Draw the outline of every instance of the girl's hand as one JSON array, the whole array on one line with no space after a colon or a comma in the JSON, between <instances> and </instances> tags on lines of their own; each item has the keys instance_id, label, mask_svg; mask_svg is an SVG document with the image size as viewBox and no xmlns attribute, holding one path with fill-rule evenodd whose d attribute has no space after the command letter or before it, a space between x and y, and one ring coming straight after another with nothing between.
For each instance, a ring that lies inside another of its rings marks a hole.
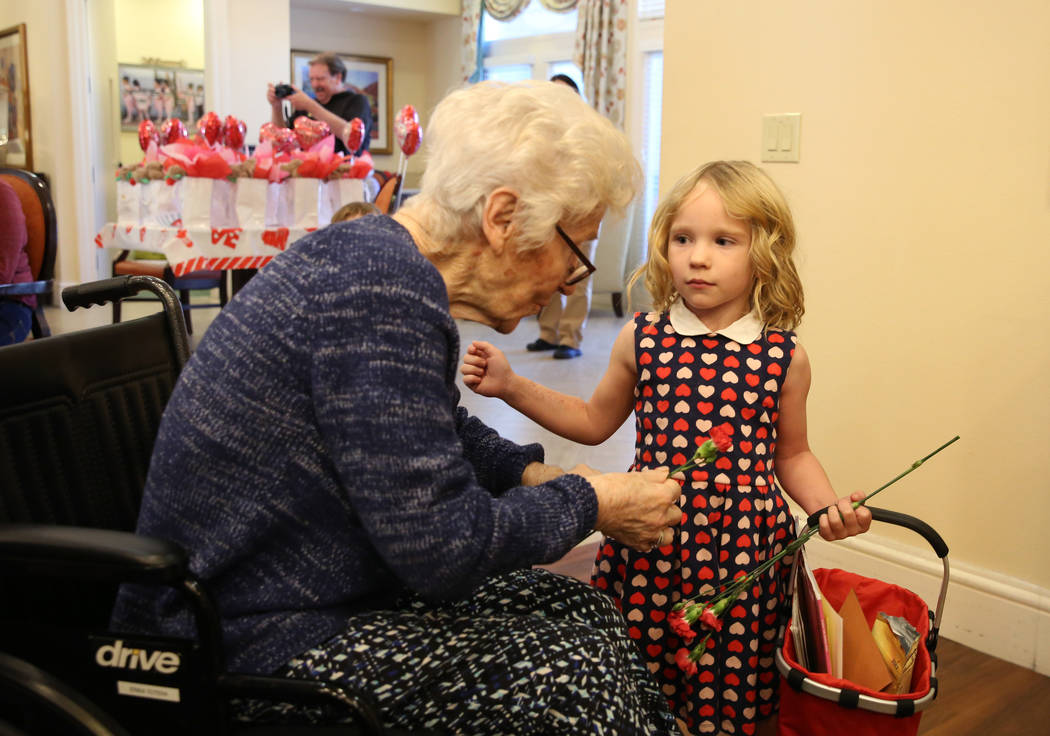
<instances>
[{"instance_id":1,"label":"girl's hand","mask_svg":"<svg viewBox=\"0 0 1050 736\"><path fill-rule=\"evenodd\" d=\"M482 341L474 341L468 348L463 360L460 370L465 385L476 393L484 396L502 398L508 387L511 380L515 375L503 352L490 343Z\"/></svg>"},{"instance_id":2,"label":"girl's hand","mask_svg":"<svg viewBox=\"0 0 1050 736\"><path fill-rule=\"evenodd\" d=\"M855 510L852 506L852 502L863 500L865 496L864 492L859 491L840 499L826 510L819 518L819 533L824 540L833 541L843 539L863 533L869 529L871 522L871 512L866 506L859 506Z\"/></svg>"}]
</instances>

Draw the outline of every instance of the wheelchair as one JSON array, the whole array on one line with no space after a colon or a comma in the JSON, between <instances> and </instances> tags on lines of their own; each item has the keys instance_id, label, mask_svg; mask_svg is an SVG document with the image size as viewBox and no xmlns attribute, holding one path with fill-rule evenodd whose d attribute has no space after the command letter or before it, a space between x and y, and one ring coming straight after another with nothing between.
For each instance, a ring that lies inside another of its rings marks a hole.
<instances>
[{"instance_id":1,"label":"wheelchair","mask_svg":"<svg viewBox=\"0 0 1050 736\"><path fill-rule=\"evenodd\" d=\"M133 534L150 456L164 407L190 351L180 302L168 284L150 276L125 276L69 287L61 295L67 309L112 302L148 289L160 299L163 311L144 317L0 348L0 734L90 734L98 736L189 734L388 734L368 694L317 682L231 672L225 666L217 604L189 569L189 553L168 541ZM191 639L124 635L107 628L118 585L125 583L171 586L180 591L195 615L197 634ZM247 723L236 720L231 700L252 699L337 710L339 724Z\"/></svg>"}]
</instances>

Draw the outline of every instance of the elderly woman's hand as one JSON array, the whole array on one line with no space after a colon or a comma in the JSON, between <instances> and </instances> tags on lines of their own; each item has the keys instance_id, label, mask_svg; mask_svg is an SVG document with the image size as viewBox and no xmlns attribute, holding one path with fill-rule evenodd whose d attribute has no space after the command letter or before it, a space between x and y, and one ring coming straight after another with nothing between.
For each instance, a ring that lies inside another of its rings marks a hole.
<instances>
[{"instance_id":1,"label":"elderly woman's hand","mask_svg":"<svg viewBox=\"0 0 1050 736\"><path fill-rule=\"evenodd\" d=\"M681 522L681 511L677 505L681 490L680 484L669 478L667 468L634 472L602 474L588 478L598 497L598 516L595 529L639 551L649 551L652 547L671 542L674 527Z\"/></svg>"}]
</instances>

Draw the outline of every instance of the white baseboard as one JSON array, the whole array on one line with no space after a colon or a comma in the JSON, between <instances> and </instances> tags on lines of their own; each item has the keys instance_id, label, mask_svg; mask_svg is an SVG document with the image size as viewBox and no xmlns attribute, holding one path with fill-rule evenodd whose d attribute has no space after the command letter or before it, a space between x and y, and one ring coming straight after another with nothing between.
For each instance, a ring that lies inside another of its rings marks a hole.
<instances>
[{"instance_id":1,"label":"white baseboard","mask_svg":"<svg viewBox=\"0 0 1050 736\"><path fill-rule=\"evenodd\" d=\"M954 641L1045 675L1050 675L1050 591L1002 574L961 563L952 563L949 549L950 579L940 627L941 635ZM943 565L930 546L911 546L879 535L874 531L857 538L834 543L815 538L806 545L811 567L835 567L902 586L920 595L931 609L935 608L941 584Z\"/></svg>"}]
</instances>

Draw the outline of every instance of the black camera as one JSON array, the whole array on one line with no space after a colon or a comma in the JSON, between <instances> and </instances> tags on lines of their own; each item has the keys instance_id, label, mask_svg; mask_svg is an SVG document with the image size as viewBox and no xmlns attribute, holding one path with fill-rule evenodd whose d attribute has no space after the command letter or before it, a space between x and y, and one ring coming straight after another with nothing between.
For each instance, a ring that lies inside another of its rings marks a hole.
<instances>
[{"instance_id":1,"label":"black camera","mask_svg":"<svg viewBox=\"0 0 1050 736\"><path fill-rule=\"evenodd\" d=\"M282 83L275 86L274 91L276 98L283 99L295 93L295 89L291 85Z\"/></svg>"}]
</instances>

